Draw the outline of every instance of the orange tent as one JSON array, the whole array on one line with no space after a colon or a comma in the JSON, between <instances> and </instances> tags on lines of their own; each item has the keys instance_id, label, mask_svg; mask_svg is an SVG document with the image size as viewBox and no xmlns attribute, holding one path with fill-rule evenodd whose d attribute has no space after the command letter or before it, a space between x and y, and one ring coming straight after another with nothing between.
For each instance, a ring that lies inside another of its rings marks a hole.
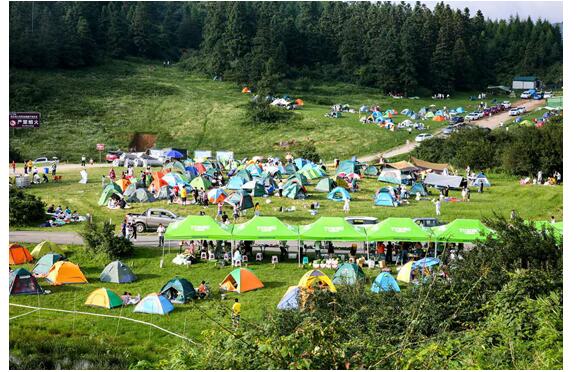
<instances>
[{"instance_id":1,"label":"orange tent","mask_svg":"<svg viewBox=\"0 0 583 372\"><path fill-rule=\"evenodd\" d=\"M248 87L244 87L242 90L242 93L251 93L250 89Z\"/></svg>"},{"instance_id":2,"label":"orange tent","mask_svg":"<svg viewBox=\"0 0 583 372\"><path fill-rule=\"evenodd\" d=\"M131 183L129 180L123 178L118 180L117 179L116 184L118 184L121 188L123 193L124 192L125 192L127 188Z\"/></svg>"},{"instance_id":3,"label":"orange tent","mask_svg":"<svg viewBox=\"0 0 583 372\"><path fill-rule=\"evenodd\" d=\"M436 116L434 116L433 121L440 122L445 121L445 120L444 116L438 115Z\"/></svg>"},{"instance_id":4,"label":"orange tent","mask_svg":"<svg viewBox=\"0 0 583 372\"><path fill-rule=\"evenodd\" d=\"M46 277L47 281L54 285L71 284L84 284L89 282L87 280L81 271L79 266L67 261L58 261L50 268L47 276Z\"/></svg>"},{"instance_id":5,"label":"orange tent","mask_svg":"<svg viewBox=\"0 0 583 372\"><path fill-rule=\"evenodd\" d=\"M152 172L153 180L150 186L151 191L158 191L160 190L162 186L164 186L168 185L166 181L162 179L165 173L161 172L154 172L153 174Z\"/></svg>"},{"instance_id":6,"label":"orange tent","mask_svg":"<svg viewBox=\"0 0 583 372\"><path fill-rule=\"evenodd\" d=\"M295 103L300 106L303 106L304 105L304 101L303 100L298 98L299 99L296 99Z\"/></svg>"},{"instance_id":7,"label":"orange tent","mask_svg":"<svg viewBox=\"0 0 583 372\"><path fill-rule=\"evenodd\" d=\"M14 243L9 245L9 265L15 265L24 264L30 262L34 259L30 253L26 248Z\"/></svg>"},{"instance_id":8,"label":"orange tent","mask_svg":"<svg viewBox=\"0 0 583 372\"><path fill-rule=\"evenodd\" d=\"M231 291L241 293L265 287L263 284L250 270L243 268L237 268L227 275L227 276L220 285L223 289L227 291Z\"/></svg>"}]
</instances>

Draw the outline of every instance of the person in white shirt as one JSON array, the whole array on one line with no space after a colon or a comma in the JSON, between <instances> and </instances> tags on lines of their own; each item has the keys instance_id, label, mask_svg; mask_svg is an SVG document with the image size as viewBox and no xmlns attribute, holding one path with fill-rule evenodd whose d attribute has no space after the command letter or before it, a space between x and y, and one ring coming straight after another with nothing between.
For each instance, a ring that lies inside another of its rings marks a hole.
<instances>
[{"instance_id":1,"label":"person in white shirt","mask_svg":"<svg viewBox=\"0 0 583 372\"><path fill-rule=\"evenodd\" d=\"M441 214L441 210L440 212L441 206L441 200L438 199L436 202L434 199L434 202L436 210L436 216L440 216Z\"/></svg>"},{"instance_id":2,"label":"person in white shirt","mask_svg":"<svg viewBox=\"0 0 583 372\"><path fill-rule=\"evenodd\" d=\"M350 209L350 200L349 198L345 198L344 203L343 210L345 213L349 213Z\"/></svg>"},{"instance_id":3,"label":"person in white shirt","mask_svg":"<svg viewBox=\"0 0 583 372\"><path fill-rule=\"evenodd\" d=\"M164 243L164 239L165 227L161 224L159 224L159 225L156 231L157 231L158 235L159 243L158 247L162 247Z\"/></svg>"}]
</instances>

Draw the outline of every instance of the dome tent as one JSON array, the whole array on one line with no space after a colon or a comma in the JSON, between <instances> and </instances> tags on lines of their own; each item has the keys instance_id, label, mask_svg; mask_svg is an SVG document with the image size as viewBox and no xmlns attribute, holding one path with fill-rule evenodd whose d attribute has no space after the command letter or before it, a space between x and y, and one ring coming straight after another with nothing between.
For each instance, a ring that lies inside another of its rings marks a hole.
<instances>
[{"instance_id":1,"label":"dome tent","mask_svg":"<svg viewBox=\"0 0 583 372\"><path fill-rule=\"evenodd\" d=\"M104 282L119 283L128 283L136 281L137 279L136 277L129 267L120 261L113 261L106 266L102 272L100 276L100 281Z\"/></svg>"},{"instance_id":2,"label":"dome tent","mask_svg":"<svg viewBox=\"0 0 583 372\"><path fill-rule=\"evenodd\" d=\"M243 268L238 268L230 272L221 283L220 287L227 291L231 291L241 293L254 290L259 289L264 287L263 283L257 277L254 273L247 269Z\"/></svg>"},{"instance_id":3,"label":"dome tent","mask_svg":"<svg viewBox=\"0 0 583 372\"><path fill-rule=\"evenodd\" d=\"M166 297L159 295L155 293L151 293L142 299L136 306L134 312L138 313L142 313L164 315L174 310L174 307L170 301Z\"/></svg>"},{"instance_id":4,"label":"dome tent","mask_svg":"<svg viewBox=\"0 0 583 372\"><path fill-rule=\"evenodd\" d=\"M196 292L191 282L183 278L177 276L170 280L164 285L160 291L160 295L166 297L170 302L175 303L179 303L184 304L190 300L194 299Z\"/></svg>"},{"instance_id":5,"label":"dome tent","mask_svg":"<svg viewBox=\"0 0 583 372\"><path fill-rule=\"evenodd\" d=\"M56 262L60 261L65 260L64 256L58 253L48 253L39 259L32 271L32 274L38 277L43 277L47 275L50 269Z\"/></svg>"},{"instance_id":6,"label":"dome tent","mask_svg":"<svg viewBox=\"0 0 583 372\"><path fill-rule=\"evenodd\" d=\"M24 268L18 268L10 273L9 282L9 291L10 295L29 294L44 294L44 290L40 286L34 276Z\"/></svg>"},{"instance_id":7,"label":"dome tent","mask_svg":"<svg viewBox=\"0 0 583 372\"><path fill-rule=\"evenodd\" d=\"M95 290L90 294L85 302L85 305L104 308L109 309L122 306L123 302L121 298L115 293L111 290L106 288L100 288Z\"/></svg>"},{"instance_id":8,"label":"dome tent","mask_svg":"<svg viewBox=\"0 0 583 372\"><path fill-rule=\"evenodd\" d=\"M341 187L337 187L330 191L327 197L327 199L335 201L343 201L346 199L351 199L351 197L349 193L345 188Z\"/></svg>"},{"instance_id":9,"label":"dome tent","mask_svg":"<svg viewBox=\"0 0 583 372\"><path fill-rule=\"evenodd\" d=\"M392 275L388 272L381 272L375 279L371 287L371 292L376 293L393 291L400 292L400 288L398 284Z\"/></svg>"},{"instance_id":10,"label":"dome tent","mask_svg":"<svg viewBox=\"0 0 583 372\"><path fill-rule=\"evenodd\" d=\"M339 266L333 278L333 283L336 285L346 284L347 285L354 285L357 281L361 280L365 280L365 275L361 267L354 263L345 263Z\"/></svg>"},{"instance_id":11,"label":"dome tent","mask_svg":"<svg viewBox=\"0 0 583 372\"><path fill-rule=\"evenodd\" d=\"M300 308L300 303L301 289L297 286L290 286L278 304L276 309L283 310L296 310Z\"/></svg>"}]
</instances>

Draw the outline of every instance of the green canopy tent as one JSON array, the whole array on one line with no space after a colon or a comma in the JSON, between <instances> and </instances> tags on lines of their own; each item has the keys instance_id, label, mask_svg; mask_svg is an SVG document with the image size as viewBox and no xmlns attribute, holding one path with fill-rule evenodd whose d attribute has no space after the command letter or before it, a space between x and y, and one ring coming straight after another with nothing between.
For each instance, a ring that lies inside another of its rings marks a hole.
<instances>
[{"instance_id":1,"label":"green canopy tent","mask_svg":"<svg viewBox=\"0 0 583 372\"><path fill-rule=\"evenodd\" d=\"M232 225L224 225L219 223L209 216L191 215L182 220L171 223L166 230L165 237L166 240L193 240L197 239L220 240L227 240L231 239Z\"/></svg>"},{"instance_id":2,"label":"green canopy tent","mask_svg":"<svg viewBox=\"0 0 583 372\"><path fill-rule=\"evenodd\" d=\"M388 218L374 225L365 225L365 227L368 241L382 241L415 242L427 242L431 240L431 236L429 232L425 231L410 218Z\"/></svg>"},{"instance_id":3,"label":"green canopy tent","mask_svg":"<svg viewBox=\"0 0 583 372\"><path fill-rule=\"evenodd\" d=\"M563 221L559 222L553 223L546 221L534 221L534 225L536 229L542 232L543 229L547 231L552 233L556 240L559 241L562 239L563 235Z\"/></svg>"},{"instance_id":4,"label":"green canopy tent","mask_svg":"<svg viewBox=\"0 0 583 372\"><path fill-rule=\"evenodd\" d=\"M340 241L363 242L367 241L366 233L347 222L343 217L321 217L311 224L302 226L300 226L299 230L300 240L319 241Z\"/></svg>"},{"instance_id":5,"label":"green canopy tent","mask_svg":"<svg viewBox=\"0 0 583 372\"><path fill-rule=\"evenodd\" d=\"M434 227L431 229L433 233L433 240L437 242L466 243L472 242L477 240L482 241L486 240L488 235L494 234L494 231L483 225L480 220L470 219L457 219L446 225Z\"/></svg>"}]
</instances>

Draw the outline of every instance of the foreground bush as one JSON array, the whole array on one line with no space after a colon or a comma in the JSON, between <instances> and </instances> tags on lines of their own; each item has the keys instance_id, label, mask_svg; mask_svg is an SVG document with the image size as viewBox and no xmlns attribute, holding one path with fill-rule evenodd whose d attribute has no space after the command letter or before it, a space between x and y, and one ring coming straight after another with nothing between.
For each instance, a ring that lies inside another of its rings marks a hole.
<instances>
[{"instance_id":1,"label":"foreground bush","mask_svg":"<svg viewBox=\"0 0 583 372\"><path fill-rule=\"evenodd\" d=\"M114 225L108 222L104 222L101 226L89 221L86 225L84 230L81 234L85 242L86 248L89 252L96 254L106 253L110 259L118 259L132 256L134 252L134 247L131 241L130 241L124 237L116 236L114 230Z\"/></svg>"},{"instance_id":2,"label":"foreground bush","mask_svg":"<svg viewBox=\"0 0 583 372\"><path fill-rule=\"evenodd\" d=\"M41 199L36 196L26 193L21 190L11 187L9 195L9 222L11 226L26 226L38 223L40 223L45 220L45 204Z\"/></svg>"}]
</instances>

